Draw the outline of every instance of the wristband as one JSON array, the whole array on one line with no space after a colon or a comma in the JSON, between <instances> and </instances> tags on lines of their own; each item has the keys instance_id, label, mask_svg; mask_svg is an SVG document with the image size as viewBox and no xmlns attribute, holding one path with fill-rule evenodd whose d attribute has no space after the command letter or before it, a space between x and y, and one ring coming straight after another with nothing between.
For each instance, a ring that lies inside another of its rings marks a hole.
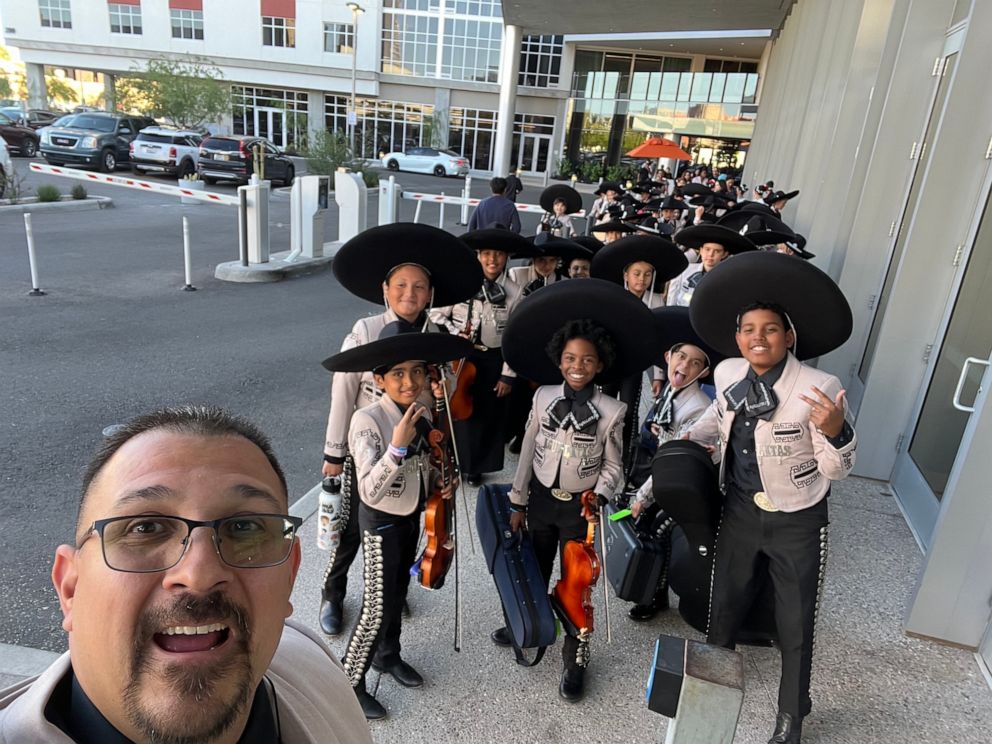
<instances>
[{"instance_id":1,"label":"wristband","mask_svg":"<svg viewBox=\"0 0 992 744\"><path fill-rule=\"evenodd\" d=\"M511 512L518 513L526 513L527 509L527 505L520 505L510 502L509 507Z\"/></svg>"},{"instance_id":2,"label":"wristband","mask_svg":"<svg viewBox=\"0 0 992 744\"><path fill-rule=\"evenodd\" d=\"M323 456L323 460L325 463L339 465L344 463L345 458L324 454Z\"/></svg>"},{"instance_id":3,"label":"wristband","mask_svg":"<svg viewBox=\"0 0 992 744\"><path fill-rule=\"evenodd\" d=\"M408 447L396 447L390 444L388 448L388 453L400 459L404 458L408 451Z\"/></svg>"}]
</instances>

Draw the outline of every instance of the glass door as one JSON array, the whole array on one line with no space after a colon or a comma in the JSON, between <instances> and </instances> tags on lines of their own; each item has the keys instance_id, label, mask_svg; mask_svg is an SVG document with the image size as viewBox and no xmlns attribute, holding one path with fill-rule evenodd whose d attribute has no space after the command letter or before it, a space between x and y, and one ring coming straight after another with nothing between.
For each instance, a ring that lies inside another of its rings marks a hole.
<instances>
[{"instance_id":1,"label":"glass door","mask_svg":"<svg viewBox=\"0 0 992 744\"><path fill-rule=\"evenodd\" d=\"M258 106L254 108L254 134L267 139L280 148L285 147L287 143L285 113L282 109Z\"/></svg>"},{"instance_id":2,"label":"glass door","mask_svg":"<svg viewBox=\"0 0 992 744\"><path fill-rule=\"evenodd\" d=\"M957 293L951 300L939 348L934 349L929 370L930 377L916 419L904 436L908 445L897 458L892 481L897 496L919 541L927 547L950 473L958 454L974 401L986 374L992 347L992 316L987 303L992 291L992 201L987 198L970 252L964 245L960 259L965 267Z\"/></svg>"},{"instance_id":3,"label":"glass door","mask_svg":"<svg viewBox=\"0 0 992 744\"><path fill-rule=\"evenodd\" d=\"M522 134L520 138L517 165L523 172L533 175L544 173L548 166L548 160L551 147L551 137L546 135Z\"/></svg>"}]
</instances>

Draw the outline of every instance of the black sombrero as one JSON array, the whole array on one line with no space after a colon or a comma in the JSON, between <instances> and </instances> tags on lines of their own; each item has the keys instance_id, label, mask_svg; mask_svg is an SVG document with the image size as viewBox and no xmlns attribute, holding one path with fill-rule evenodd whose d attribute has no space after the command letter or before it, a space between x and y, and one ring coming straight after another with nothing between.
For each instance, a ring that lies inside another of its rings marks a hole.
<instances>
[{"instance_id":1,"label":"black sombrero","mask_svg":"<svg viewBox=\"0 0 992 744\"><path fill-rule=\"evenodd\" d=\"M625 268L635 262L647 262L654 268L653 291L657 292L662 291L666 282L682 273L689 266L685 256L669 238L650 235L635 235L622 238L606 246L594 256L591 268L591 276L609 281L622 286L624 282L623 275Z\"/></svg>"},{"instance_id":2,"label":"black sombrero","mask_svg":"<svg viewBox=\"0 0 992 744\"><path fill-rule=\"evenodd\" d=\"M592 226L592 231L605 233L610 232L616 232L627 233L634 232L634 228L630 225L617 219L612 219L609 221L598 224Z\"/></svg>"},{"instance_id":3,"label":"black sombrero","mask_svg":"<svg viewBox=\"0 0 992 744\"><path fill-rule=\"evenodd\" d=\"M588 249L594 254L604 247L604 243L591 235L582 235L573 237L572 241Z\"/></svg>"},{"instance_id":4,"label":"black sombrero","mask_svg":"<svg viewBox=\"0 0 992 744\"><path fill-rule=\"evenodd\" d=\"M659 205L658 210L663 210L667 209L676 210L685 210L690 209L690 206L683 201L681 201L671 196L669 196Z\"/></svg>"},{"instance_id":5,"label":"black sombrero","mask_svg":"<svg viewBox=\"0 0 992 744\"><path fill-rule=\"evenodd\" d=\"M788 201L797 196L801 192L798 190L787 192L777 190L766 195L763 199L766 205L771 205L778 201L784 200Z\"/></svg>"},{"instance_id":6,"label":"black sombrero","mask_svg":"<svg viewBox=\"0 0 992 744\"><path fill-rule=\"evenodd\" d=\"M800 234L796 233L792 239L781 241L785 243L795 255L805 260L809 260L815 257L815 254L805 250L805 248L807 241L805 237Z\"/></svg>"},{"instance_id":7,"label":"black sombrero","mask_svg":"<svg viewBox=\"0 0 992 744\"><path fill-rule=\"evenodd\" d=\"M772 217L779 218L779 213L774 210L768 205L762 202L754 201L744 201L739 206L739 211L746 212L757 213L767 215Z\"/></svg>"},{"instance_id":8,"label":"black sombrero","mask_svg":"<svg viewBox=\"0 0 992 744\"><path fill-rule=\"evenodd\" d=\"M487 227L461 234L460 238L472 251L491 250L503 251L513 258L533 258L541 255L540 251L526 238L508 229L501 227ZM477 285L472 295L479 290ZM479 285L483 282L480 276Z\"/></svg>"},{"instance_id":9,"label":"black sombrero","mask_svg":"<svg viewBox=\"0 0 992 744\"><path fill-rule=\"evenodd\" d=\"M618 183L614 181L603 181L593 193L597 195L602 195L611 190L621 195L624 191L623 187Z\"/></svg>"},{"instance_id":10,"label":"black sombrero","mask_svg":"<svg viewBox=\"0 0 992 744\"><path fill-rule=\"evenodd\" d=\"M680 245L690 248L699 249L704 243L717 243L724 246L728 253L732 255L756 250L756 245L748 239L732 229L716 224L703 224L684 228L677 233L677 241Z\"/></svg>"},{"instance_id":11,"label":"black sombrero","mask_svg":"<svg viewBox=\"0 0 992 744\"><path fill-rule=\"evenodd\" d=\"M655 319L656 338L658 342L659 354L656 362L658 366L665 367L664 353L671 350L674 345L687 343L699 347L707 356L709 360L709 372L704 376L699 378L698 382L711 384L715 367L727 357L701 339L691 324L688 307L676 306L667 306L651 309Z\"/></svg>"},{"instance_id":12,"label":"black sombrero","mask_svg":"<svg viewBox=\"0 0 992 744\"><path fill-rule=\"evenodd\" d=\"M547 213L553 213L553 206L556 199L564 199L566 206L566 213L571 214L582 210L582 198L578 191L570 186L563 184L554 184L544 189L541 194L539 200L540 205Z\"/></svg>"},{"instance_id":13,"label":"black sombrero","mask_svg":"<svg viewBox=\"0 0 992 744\"><path fill-rule=\"evenodd\" d=\"M733 229L743 235L747 235L752 232L763 231L773 231L792 235L792 229L778 217L764 212L756 212L751 210L735 209L720 217L717 224Z\"/></svg>"},{"instance_id":14,"label":"black sombrero","mask_svg":"<svg viewBox=\"0 0 992 744\"><path fill-rule=\"evenodd\" d=\"M434 294L433 301L434 306L447 306L461 302L476 294L483 280L482 270L477 259L465 242L445 231L428 225L409 223L396 223L368 229L346 242L335 256L332 267L335 278L352 294L377 304L383 304L383 283L392 269L405 264L414 264L422 267L429 273Z\"/></svg>"},{"instance_id":15,"label":"black sombrero","mask_svg":"<svg viewBox=\"0 0 992 744\"><path fill-rule=\"evenodd\" d=\"M710 188L702 184L694 183L689 183L679 188L683 196L710 196L716 193Z\"/></svg>"},{"instance_id":16,"label":"black sombrero","mask_svg":"<svg viewBox=\"0 0 992 744\"><path fill-rule=\"evenodd\" d=\"M707 279L696 288L690 308L691 322L700 337L714 348L728 356L739 356L735 335L740 310L747 305L758 302L780 305L788 314L797 335L796 355L800 360L813 358L827 353L841 346L851 335L853 324L851 309L842 291L828 275L810 263L776 252L756 251L736 256L733 260L722 262L709 272Z\"/></svg>"},{"instance_id":17,"label":"black sombrero","mask_svg":"<svg viewBox=\"0 0 992 744\"><path fill-rule=\"evenodd\" d=\"M552 337L568 320L589 319L606 330L611 336L616 347L617 357L614 365L597 378L597 382L616 381L630 375L639 373L653 364L658 355L653 339L653 317L647 307L633 295L613 283L597 279L588 279L580 281L562 281L551 284L521 301L511 315L502 338L502 350L505 361L520 376L539 384L553 384L563 382L558 365L551 360L545 350Z\"/></svg>"},{"instance_id":18,"label":"black sombrero","mask_svg":"<svg viewBox=\"0 0 992 744\"><path fill-rule=\"evenodd\" d=\"M472 352L474 346L461 336L441 332L429 333L410 332L400 323L394 322L386 325L377 340L342 351L324 360L322 366L329 371L342 372L364 372L413 360L420 360L430 363L439 363L464 358Z\"/></svg>"},{"instance_id":19,"label":"black sombrero","mask_svg":"<svg viewBox=\"0 0 992 744\"><path fill-rule=\"evenodd\" d=\"M565 266L574 258L584 258L591 261L593 255L593 251L570 239L563 238L547 233L542 233L534 238L534 243L541 251L541 256L552 256L560 258Z\"/></svg>"}]
</instances>

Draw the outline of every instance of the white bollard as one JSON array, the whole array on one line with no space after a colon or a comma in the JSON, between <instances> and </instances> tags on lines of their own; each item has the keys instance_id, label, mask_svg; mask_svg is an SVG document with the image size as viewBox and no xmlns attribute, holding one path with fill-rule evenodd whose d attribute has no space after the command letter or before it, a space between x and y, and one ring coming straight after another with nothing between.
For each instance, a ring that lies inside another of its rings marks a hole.
<instances>
[{"instance_id":1,"label":"white bollard","mask_svg":"<svg viewBox=\"0 0 992 744\"><path fill-rule=\"evenodd\" d=\"M415 210L415 214L413 220L414 223L419 223L419 219L422 205L422 200L418 200L416 206Z\"/></svg>"},{"instance_id":2,"label":"white bollard","mask_svg":"<svg viewBox=\"0 0 992 744\"><path fill-rule=\"evenodd\" d=\"M438 227L443 230L445 203L443 199L445 195L444 192L441 192L440 195L442 197L442 201L440 203Z\"/></svg>"},{"instance_id":3,"label":"white bollard","mask_svg":"<svg viewBox=\"0 0 992 744\"><path fill-rule=\"evenodd\" d=\"M469 200L471 196L471 175L467 174L466 173L463 191L463 203L461 207L461 211L460 220L458 224L462 226L467 226L469 218Z\"/></svg>"},{"instance_id":4,"label":"white bollard","mask_svg":"<svg viewBox=\"0 0 992 744\"><path fill-rule=\"evenodd\" d=\"M184 215L182 219L183 223L184 270L185 274L185 284L182 290L188 292L197 291L191 282L191 258L190 235L188 217Z\"/></svg>"},{"instance_id":5,"label":"white bollard","mask_svg":"<svg viewBox=\"0 0 992 744\"><path fill-rule=\"evenodd\" d=\"M32 223L32 217L30 213L25 213L24 218L28 251L32 288L28 296L42 296L47 294L39 288L38 274L34 243Z\"/></svg>"}]
</instances>

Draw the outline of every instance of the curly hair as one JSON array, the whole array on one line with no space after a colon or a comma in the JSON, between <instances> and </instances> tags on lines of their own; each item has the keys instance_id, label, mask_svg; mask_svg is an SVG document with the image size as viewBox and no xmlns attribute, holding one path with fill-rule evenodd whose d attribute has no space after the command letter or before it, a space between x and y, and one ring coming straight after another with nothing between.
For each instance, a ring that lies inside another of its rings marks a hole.
<instances>
[{"instance_id":1,"label":"curly hair","mask_svg":"<svg viewBox=\"0 0 992 744\"><path fill-rule=\"evenodd\" d=\"M560 364L562 353L567 342L573 339L580 338L588 341L596 347L604 372L610 369L616 360L616 346L614 340L607 330L587 318L567 321L552 337L546 347L546 352L551 360L556 366Z\"/></svg>"}]
</instances>

